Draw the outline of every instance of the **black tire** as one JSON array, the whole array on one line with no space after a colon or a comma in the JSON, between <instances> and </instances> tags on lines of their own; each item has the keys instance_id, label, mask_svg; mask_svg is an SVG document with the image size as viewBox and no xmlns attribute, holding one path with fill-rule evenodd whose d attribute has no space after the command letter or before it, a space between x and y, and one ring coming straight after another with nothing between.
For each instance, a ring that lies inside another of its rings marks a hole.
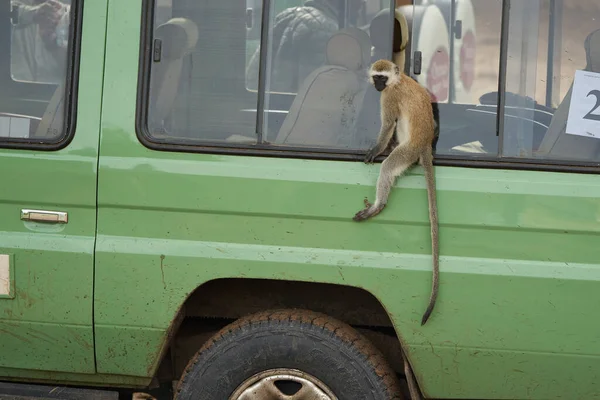
<instances>
[{"instance_id":1,"label":"black tire","mask_svg":"<svg viewBox=\"0 0 600 400\"><path fill-rule=\"evenodd\" d=\"M302 310L279 310L258 313L240 319L222 329L204 344L187 365L176 390L176 400L227 400L242 383L254 375L267 370L282 368L301 371L319 380L340 400L374 400L403 399L397 377L380 352L364 337L348 325L323 314Z\"/></svg>"}]
</instances>

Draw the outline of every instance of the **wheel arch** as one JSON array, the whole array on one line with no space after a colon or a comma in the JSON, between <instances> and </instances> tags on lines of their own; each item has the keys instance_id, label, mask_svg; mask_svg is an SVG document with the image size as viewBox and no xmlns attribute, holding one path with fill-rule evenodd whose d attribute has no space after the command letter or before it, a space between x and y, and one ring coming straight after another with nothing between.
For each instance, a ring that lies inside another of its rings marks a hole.
<instances>
[{"instance_id":1,"label":"wheel arch","mask_svg":"<svg viewBox=\"0 0 600 400\"><path fill-rule=\"evenodd\" d=\"M402 337L384 303L372 292L362 287L329 283L274 279L248 278L225 278L221 277L205 282L192 291L181 304L168 329L153 371L154 376L160 380L177 379L188 361L210 336L227 324L243 316L265 310L287 308L305 309L322 313L345 322L361 332L382 352L390 365L398 372L402 373Z\"/></svg>"}]
</instances>

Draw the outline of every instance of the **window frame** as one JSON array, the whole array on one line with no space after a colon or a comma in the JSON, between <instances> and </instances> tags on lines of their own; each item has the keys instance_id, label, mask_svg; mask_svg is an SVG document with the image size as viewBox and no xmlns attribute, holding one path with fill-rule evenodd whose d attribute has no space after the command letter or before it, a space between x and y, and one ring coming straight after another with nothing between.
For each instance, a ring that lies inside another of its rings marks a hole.
<instances>
[{"instance_id":1,"label":"window frame","mask_svg":"<svg viewBox=\"0 0 600 400\"><path fill-rule=\"evenodd\" d=\"M71 7L69 38L67 52L69 59L67 63L65 82L64 88L65 92L64 107L64 124L62 128L62 134L52 139L43 140L28 138L12 138L0 137L0 149L14 149L48 151L57 151L67 147L72 140L76 130L77 109L80 65L83 18L83 6L84 0L73 0ZM25 87L25 85L38 85L47 87L49 92L54 92L49 89L54 85L45 83L13 81L11 71L11 57L7 57L1 61L0 72L4 74L9 86L9 92L14 88ZM12 36L8 35L6 42L10 49L12 46ZM11 29L11 25L7 24L7 31Z\"/></svg>"},{"instance_id":2,"label":"window frame","mask_svg":"<svg viewBox=\"0 0 600 400\"><path fill-rule=\"evenodd\" d=\"M203 144L174 138L167 143L153 138L148 128L148 112L152 57L152 48L154 28L154 15L156 0L146 0L142 5L140 32L140 46L135 129L139 142L149 149L159 151L191 153L271 157L299 159L363 162L366 151L354 150L299 147L290 146L285 148L269 145L249 145L234 143L218 142ZM504 132L506 69L508 58L509 11L512 0L502 0L502 17L500 40L497 119L496 130L499 146L498 154L491 156L461 156L436 154L435 150L437 139L434 143L434 165L439 166L486 169L515 170L550 172L564 172L594 174L600 174L600 162L542 159L531 159L501 156L501 148ZM269 20L269 7L263 7L262 21ZM261 43L267 33L268 26L262 25ZM376 158L375 163L385 160L386 153ZM432 103L437 121L437 103ZM269 6L271 0L261 0ZM257 115L257 126L260 126L260 119ZM259 92L261 87L259 78Z\"/></svg>"}]
</instances>

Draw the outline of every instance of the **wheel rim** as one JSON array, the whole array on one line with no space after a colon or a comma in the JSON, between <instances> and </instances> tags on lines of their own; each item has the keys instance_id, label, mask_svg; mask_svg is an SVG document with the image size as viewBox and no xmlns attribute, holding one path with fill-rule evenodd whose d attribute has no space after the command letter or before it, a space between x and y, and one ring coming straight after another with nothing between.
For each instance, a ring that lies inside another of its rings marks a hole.
<instances>
[{"instance_id":1,"label":"wheel rim","mask_svg":"<svg viewBox=\"0 0 600 400\"><path fill-rule=\"evenodd\" d=\"M242 383L230 397L229 400L337 400L337 398L326 385L316 378L311 375L295 369L272 369L257 374L251 377Z\"/></svg>"}]
</instances>

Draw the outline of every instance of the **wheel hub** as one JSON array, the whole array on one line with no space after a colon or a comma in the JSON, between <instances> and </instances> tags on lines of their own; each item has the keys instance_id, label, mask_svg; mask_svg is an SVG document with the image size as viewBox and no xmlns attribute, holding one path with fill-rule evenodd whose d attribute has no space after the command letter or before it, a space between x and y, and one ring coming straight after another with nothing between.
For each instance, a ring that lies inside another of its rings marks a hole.
<instances>
[{"instance_id":1,"label":"wheel hub","mask_svg":"<svg viewBox=\"0 0 600 400\"><path fill-rule=\"evenodd\" d=\"M269 370L258 373L248 379L241 384L230 397L229 400L337 400L337 397L319 380L311 375L298 370L281 368Z\"/></svg>"}]
</instances>

